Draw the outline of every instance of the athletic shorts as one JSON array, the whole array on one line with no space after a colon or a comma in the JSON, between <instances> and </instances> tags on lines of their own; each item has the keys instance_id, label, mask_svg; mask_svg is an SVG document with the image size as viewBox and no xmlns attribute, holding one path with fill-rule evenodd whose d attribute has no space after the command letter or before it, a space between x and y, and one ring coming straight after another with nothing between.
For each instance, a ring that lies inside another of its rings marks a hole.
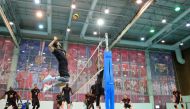
<instances>
[{"instance_id":1,"label":"athletic shorts","mask_svg":"<svg viewBox=\"0 0 190 109\"><path fill-rule=\"evenodd\" d=\"M67 104L70 104L71 103L70 98L71 97L65 97L65 102L66 100Z\"/></svg>"},{"instance_id":2,"label":"athletic shorts","mask_svg":"<svg viewBox=\"0 0 190 109\"><path fill-rule=\"evenodd\" d=\"M40 106L39 100L32 100L32 106Z\"/></svg>"},{"instance_id":3,"label":"athletic shorts","mask_svg":"<svg viewBox=\"0 0 190 109\"><path fill-rule=\"evenodd\" d=\"M126 103L124 105L125 108L130 108L132 106L130 104Z\"/></svg>"}]
</instances>

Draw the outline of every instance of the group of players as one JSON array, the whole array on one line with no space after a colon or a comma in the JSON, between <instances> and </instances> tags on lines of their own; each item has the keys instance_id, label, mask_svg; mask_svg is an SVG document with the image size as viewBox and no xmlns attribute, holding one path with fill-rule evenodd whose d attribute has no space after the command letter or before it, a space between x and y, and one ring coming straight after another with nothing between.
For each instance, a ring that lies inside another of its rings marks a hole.
<instances>
[{"instance_id":1,"label":"group of players","mask_svg":"<svg viewBox=\"0 0 190 109\"><path fill-rule=\"evenodd\" d=\"M20 95L14 90L12 89L14 88L10 87L9 91L5 92L5 93L1 98L1 99L5 97L6 95L7 97L7 99L6 104L4 109L8 109L9 106L12 106L13 109L18 109L18 105L17 105L20 100L21 104L22 102ZM31 91L31 99L33 108L31 109L39 109L40 106L39 97L40 90L38 89L37 84L34 84L34 87ZM29 109L29 104L30 104L28 100L26 103L22 103L25 105L21 106L21 109Z\"/></svg>"},{"instance_id":2,"label":"group of players","mask_svg":"<svg viewBox=\"0 0 190 109\"><path fill-rule=\"evenodd\" d=\"M57 37L54 37L53 41L48 46L50 51L56 58L59 64L58 63L58 68L59 76L55 77L47 78L50 80L44 80L47 81L57 80L58 84L61 82L68 83L65 85L67 86L63 88L61 93L57 95L57 104L58 104L57 108L63 108L63 102L66 101L68 105L68 109L70 109L70 94L73 94L72 90L68 85L70 74L69 76L68 69L68 64L66 51L64 50L63 49L62 45L59 43ZM94 108L93 104L95 100L97 109L100 109L100 99L104 94L104 89L102 84L103 78L103 71L104 73L103 69L98 75L95 84L91 86L91 89L89 94L88 92L85 96L85 102L87 109L89 109ZM7 102L5 108L6 109L10 106L12 105L13 109L18 109L16 102L18 102L20 98L20 97L17 92L12 89L14 88L9 88L11 89L4 94L8 96L7 98ZM31 91L31 98L33 109L39 109L40 105L38 97L40 91L37 86L37 84L35 84L33 89ZM174 104L175 109L178 109L177 104L178 104L183 101L182 100L180 92L176 90L174 90L173 93L175 105ZM123 97L122 101L124 104L124 109L131 108L130 101L130 99L126 96ZM102 69L103 67L103 61L102 54L98 54L98 57L100 62L100 66L97 65L98 70ZM181 107L184 108L183 104L181 104Z\"/></svg>"}]
</instances>

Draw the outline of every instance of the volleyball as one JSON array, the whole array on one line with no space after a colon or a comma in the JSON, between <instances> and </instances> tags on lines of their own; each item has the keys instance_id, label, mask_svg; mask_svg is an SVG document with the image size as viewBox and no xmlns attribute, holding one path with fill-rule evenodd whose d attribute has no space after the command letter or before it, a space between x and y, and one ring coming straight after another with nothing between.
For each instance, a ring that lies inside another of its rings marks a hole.
<instances>
[{"instance_id":1,"label":"volleyball","mask_svg":"<svg viewBox=\"0 0 190 109\"><path fill-rule=\"evenodd\" d=\"M80 14L77 13L73 14L72 19L76 21L77 20L79 19L79 15Z\"/></svg>"}]
</instances>

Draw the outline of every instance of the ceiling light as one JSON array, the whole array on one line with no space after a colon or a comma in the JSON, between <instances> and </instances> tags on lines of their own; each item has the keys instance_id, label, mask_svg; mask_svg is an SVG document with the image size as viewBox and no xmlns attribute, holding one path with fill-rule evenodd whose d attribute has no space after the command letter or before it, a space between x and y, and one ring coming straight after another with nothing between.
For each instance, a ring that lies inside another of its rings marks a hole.
<instances>
[{"instance_id":1,"label":"ceiling light","mask_svg":"<svg viewBox=\"0 0 190 109\"><path fill-rule=\"evenodd\" d=\"M11 20L9 23L11 26L14 25L14 24Z\"/></svg>"},{"instance_id":2,"label":"ceiling light","mask_svg":"<svg viewBox=\"0 0 190 109\"><path fill-rule=\"evenodd\" d=\"M44 27L44 25L43 24L39 24L38 27L39 29L43 29Z\"/></svg>"},{"instance_id":3,"label":"ceiling light","mask_svg":"<svg viewBox=\"0 0 190 109\"><path fill-rule=\"evenodd\" d=\"M150 33L154 33L156 31L154 29L150 29Z\"/></svg>"},{"instance_id":4,"label":"ceiling light","mask_svg":"<svg viewBox=\"0 0 190 109\"><path fill-rule=\"evenodd\" d=\"M188 23L187 22L186 27L190 27L190 23Z\"/></svg>"},{"instance_id":5,"label":"ceiling light","mask_svg":"<svg viewBox=\"0 0 190 109\"><path fill-rule=\"evenodd\" d=\"M162 19L162 23L165 24L167 22L166 19Z\"/></svg>"},{"instance_id":6,"label":"ceiling light","mask_svg":"<svg viewBox=\"0 0 190 109\"><path fill-rule=\"evenodd\" d=\"M182 42L181 41L180 46L183 46L185 44Z\"/></svg>"},{"instance_id":7,"label":"ceiling light","mask_svg":"<svg viewBox=\"0 0 190 109\"><path fill-rule=\"evenodd\" d=\"M175 8L176 13L177 12L180 11L181 8L178 6L176 7Z\"/></svg>"},{"instance_id":8,"label":"ceiling light","mask_svg":"<svg viewBox=\"0 0 190 109\"><path fill-rule=\"evenodd\" d=\"M67 32L70 32L72 30L69 28L67 28Z\"/></svg>"},{"instance_id":9,"label":"ceiling light","mask_svg":"<svg viewBox=\"0 0 190 109\"><path fill-rule=\"evenodd\" d=\"M143 41L146 39L143 37L142 36L140 40Z\"/></svg>"},{"instance_id":10,"label":"ceiling light","mask_svg":"<svg viewBox=\"0 0 190 109\"><path fill-rule=\"evenodd\" d=\"M94 30L93 35L97 35L97 32L95 31Z\"/></svg>"},{"instance_id":11,"label":"ceiling light","mask_svg":"<svg viewBox=\"0 0 190 109\"><path fill-rule=\"evenodd\" d=\"M105 14L109 14L109 9L107 7L104 11Z\"/></svg>"},{"instance_id":12,"label":"ceiling light","mask_svg":"<svg viewBox=\"0 0 190 109\"><path fill-rule=\"evenodd\" d=\"M163 43L165 43L165 40L160 41Z\"/></svg>"},{"instance_id":13,"label":"ceiling light","mask_svg":"<svg viewBox=\"0 0 190 109\"><path fill-rule=\"evenodd\" d=\"M100 26L104 25L104 20L100 18L100 19L97 20L97 24Z\"/></svg>"},{"instance_id":14,"label":"ceiling light","mask_svg":"<svg viewBox=\"0 0 190 109\"><path fill-rule=\"evenodd\" d=\"M142 0L136 0L137 5L138 4L141 4L142 2Z\"/></svg>"},{"instance_id":15,"label":"ceiling light","mask_svg":"<svg viewBox=\"0 0 190 109\"><path fill-rule=\"evenodd\" d=\"M40 0L34 0L35 4L40 4Z\"/></svg>"},{"instance_id":16,"label":"ceiling light","mask_svg":"<svg viewBox=\"0 0 190 109\"><path fill-rule=\"evenodd\" d=\"M72 9L76 9L76 5L74 4L72 4L71 7Z\"/></svg>"},{"instance_id":17,"label":"ceiling light","mask_svg":"<svg viewBox=\"0 0 190 109\"><path fill-rule=\"evenodd\" d=\"M36 15L38 18L42 18L43 16L43 15L42 11L38 11L37 10Z\"/></svg>"}]
</instances>

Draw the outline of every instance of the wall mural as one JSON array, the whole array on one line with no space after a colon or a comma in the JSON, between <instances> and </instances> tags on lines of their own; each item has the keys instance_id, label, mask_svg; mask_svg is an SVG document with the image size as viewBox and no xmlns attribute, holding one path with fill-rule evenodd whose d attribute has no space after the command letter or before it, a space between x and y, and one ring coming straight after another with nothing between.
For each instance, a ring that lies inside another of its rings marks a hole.
<instances>
[{"instance_id":1,"label":"wall mural","mask_svg":"<svg viewBox=\"0 0 190 109\"><path fill-rule=\"evenodd\" d=\"M172 91L175 86L175 73L174 69L173 62L171 54L168 53L152 52L150 54L151 70L152 76L153 90L155 97L155 103L160 104L162 109L163 107L164 109L166 101L167 102L172 102L171 97L172 99Z\"/></svg>"},{"instance_id":2,"label":"wall mural","mask_svg":"<svg viewBox=\"0 0 190 109\"><path fill-rule=\"evenodd\" d=\"M47 84L42 83L42 80L49 75L55 76L58 75L57 70L57 61L53 55L49 52L48 47L49 42L41 41L23 40L20 45L20 52L17 69L17 74L15 82L15 86L19 93L24 96L23 99L28 99L30 96L30 91L34 83L37 83L40 89L42 89L52 84L52 82L46 83ZM127 95L131 97L132 102L142 103L149 102L147 87L147 72L146 68L145 55L144 51L129 50L123 49L112 49L113 59L113 65L115 81L115 101L120 102L123 95ZM154 52L150 53L151 67L153 87L155 97L155 101L161 104L164 100L168 100L171 95L172 87L175 86L175 82L173 64L171 55L166 53L157 53ZM90 46L79 44L69 44L68 53L69 68L70 76L70 85L77 85L73 84L73 83L77 76L81 71L88 59L92 54L96 46ZM95 54L88 64L86 69L84 69L83 75L78 77L77 84L79 86L80 86L92 77L97 71L96 62L97 54ZM73 101L83 101L84 97L84 94L90 90L90 87L93 83L94 85L95 77L90 83L85 86L74 96L72 98ZM41 100L55 100L55 95L60 91L60 87L54 87L50 90L45 92L44 91L41 97ZM166 98L162 98L164 94Z\"/></svg>"}]
</instances>

